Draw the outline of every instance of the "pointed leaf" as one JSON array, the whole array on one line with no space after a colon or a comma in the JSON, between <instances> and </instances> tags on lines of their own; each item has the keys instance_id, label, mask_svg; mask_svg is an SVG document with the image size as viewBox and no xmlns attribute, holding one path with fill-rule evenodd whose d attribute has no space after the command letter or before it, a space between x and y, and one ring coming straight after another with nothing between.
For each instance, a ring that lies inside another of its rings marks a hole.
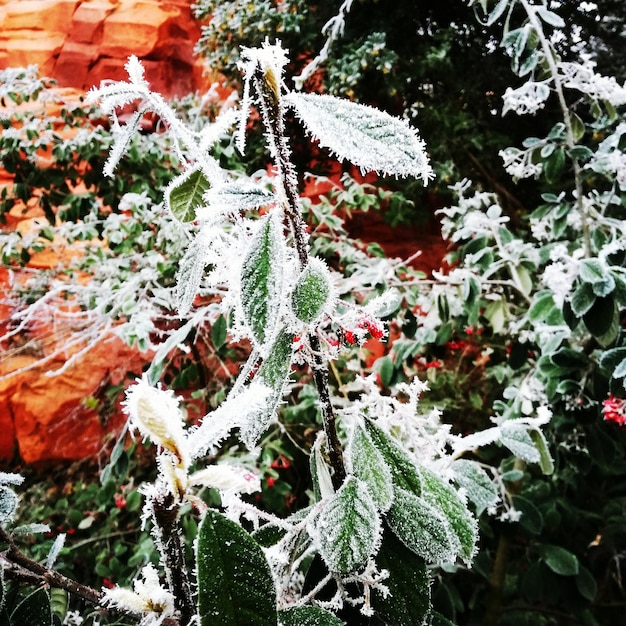
<instances>
[{"instance_id":1,"label":"pointed leaf","mask_svg":"<svg viewBox=\"0 0 626 626\"><path fill-rule=\"evenodd\" d=\"M319 607L309 606L292 608L278 612L279 626L345 626L343 621L328 611Z\"/></svg>"},{"instance_id":2,"label":"pointed leaf","mask_svg":"<svg viewBox=\"0 0 626 626\"><path fill-rule=\"evenodd\" d=\"M199 290L206 265L207 255L207 250L198 237L187 247L187 248L179 264L176 282L176 303L179 314L182 316L187 314L191 308L195 297Z\"/></svg>"},{"instance_id":3,"label":"pointed leaf","mask_svg":"<svg viewBox=\"0 0 626 626\"><path fill-rule=\"evenodd\" d=\"M526 425L517 424L514 420L504 421L500 428L501 433L500 442L519 458L530 463L538 463L540 460L540 455L527 431Z\"/></svg>"},{"instance_id":4,"label":"pointed leaf","mask_svg":"<svg viewBox=\"0 0 626 626\"><path fill-rule=\"evenodd\" d=\"M371 107L328 95L292 93L284 98L293 107L309 133L324 147L328 148L338 157L349 161L366 171L375 171L398 176L413 176L422 179L425 185L433 175L425 151L424 143L419 137L416 130L410 127L407 122Z\"/></svg>"},{"instance_id":5,"label":"pointed leaf","mask_svg":"<svg viewBox=\"0 0 626 626\"><path fill-rule=\"evenodd\" d=\"M11 615L11 624L17 625L40 626L52 626L52 613L50 603L50 599L47 592L44 588L38 588L17 605Z\"/></svg>"},{"instance_id":6,"label":"pointed leaf","mask_svg":"<svg viewBox=\"0 0 626 626\"><path fill-rule=\"evenodd\" d=\"M412 551L427 562L439 564L454 562L461 548L458 540L444 517L439 510L421 498L401 488L396 488L392 505L386 516L387 523L394 534Z\"/></svg>"},{"instance_id":7,"label":"pointed leaf","mask_svg":"<svg viewBox=\"0 0 626 626\"><path fill-rule=\"evenodd\" d=\"M184 173L173 180L168 187L165 194L166 205L177 219L183 222L190 222L196 219L198 209L203 206L204 202L203 196L205 192L209 190L210 184L208 180L201 169L193 169Z\"/></svg>"},{"instance_id":8,"label":"pointed leaf","mask_svg":"<svg viewBox=\"0 0 626 626\"><path fill-rule=\"evenodd\" d=\"M390 593L385 597L375 590L373 595L372 604L376 616L385 624L396 626L424 626L430 610L430 578L424 560L405 547L389 530L385 528L382 545L376 560L378 567L388 570L390 576L384 581Z\"/></svg>"},{"instance_id":9,"label":"pointed leaf","mask_svg":"<svg viewBox=\"0 0 626 626\"><path fill-rule=\"evenodd\" d=\"M454 462L451 467L454 473L455 480L459 486L465 490L469 499L476 507L476 514L479 516L485 510L497 504L500 498L497 488L486 472L477 463L467 460L461 459Z\"/></svg>"},{"instance_id":10,"label":"pointed leaf","mask_svg":"<svg viewBox=\"0 0 626 626\"><path fill-rule=\"evenodd\" d=\"M312 259L307 266L301 273L295 286L292 296L292 309L297 318L308 324L314 321L324 310L328 302L331 292L331 287L330 276L328 270L323 263L316 259Z\"/></svg>"},{"instance_id":11,"label":"pointed leaf","mask_svg":"<svg viewBox=\"0 0 626 626\"><path fill-rule=\"evenodd\" d=\"M283 276L282 271L283 246L281 226L277 219L270 215L264 219L253 238L242 267L241 284L241 299L245 321L250 328L255 341L262 346L272 335L278 321Z\"/></svg>"},{"instance_id":12,"label":"pointed leaf","mask_svg":"<svg viewBox=\"0 0 626 626\"><path fill-rule=\"evenodd\" d=\"M475 552L478 535L477 523L472 514L461 500L455 490L441 478L426 468L420 466L420 471L422 479L422 497L444 515L449 526L460 546L459 554L469 565Z\"/></svg>"},{"instance_id":13,"label":"pointed leaf","mask_svg":"<svg viewBox=\"0 0 626 626\"><path fill-rule=\"evenodd\" d=\"M394 485L418 495L421 493L421 479L416 465L406 453L391 437L371 420L366 420L365 423L367 431L376 447L381 453L391 472Z\"/></svg>"},{"instance_id":14,"label":"pointed leaf","mask_svg":"<svg viewBox=\"0 0 626 626\"><path fill-rule=\"evenodd\" d=\"M589 311L595 302L596 298L594 291L593 285L587 282L581 282L576 288L570 302L571 308L576 317L581 317Z\"/></svg>"},{"instance_id":15,"label":"pointed leaf","mask_svg":"<svg viewBox=\"0 0 626 626\"><path fill-rule=\"evenodd\" d=\"M367 432L357 425L354 429L346 453L349 465L354 475L359 479L366 483L377 507L382 512L387 511L391 505L393 497L393 486L391 470L384 460L383 456L375 446Z\"/></svg>"},{"instance_id":16,"label":"pointed leaf","mask_svg":"<svg viewBox=\"0 0 626 626\"><path fill-rule=\"evenodd\" d=\"M274 582L266 559L259 545L237 524L214 510L209 510L199 526L196 550L198 581L198 609L201 626L212 626L218 623L222 626L270 626L277 624Z\"/></svg>"},{"instance_id":17,"label":"pointed leaf","mask_svg":"<svg viewBox=\"0 0 626 626\"><path fill-rule=\"evenodd\" d=\"M368 558L373 555L380 543L381 524L374 502L365 483L350 475L336 493L327 503L318 518L316 526L320 553L329 568L332 572L349 573L364 565Z\"/></svg>"},{"instance_id":18,"label":"pointed leaf","mask_svg":"<svg viewBox=\"0 0 626 626\"><path fill-rule=\"evenodd\" d=\"M276 414L277 409L282 399L283 392L290 370L291 358L293 346L293 335L282 330L277 336L267 356L260 367L255 377L270 390L263 408L250 412L240 434L242 439L250 449L254 447L258 439L268 426Z\"/></svg>"},{"instance_id":19,"label":"pointed leaf","mask_svg":"<svg viewBox=\"0 0 626 626\"><path fill-rule=\"evenodd\" d=\"M317 501L331 497L334 492L331 475L329 468L323 457L322 450L322 446L326 439L324 433L320 431L312 448L310 459L310 467L314 493Z\"/></svg>"}]
</instances>

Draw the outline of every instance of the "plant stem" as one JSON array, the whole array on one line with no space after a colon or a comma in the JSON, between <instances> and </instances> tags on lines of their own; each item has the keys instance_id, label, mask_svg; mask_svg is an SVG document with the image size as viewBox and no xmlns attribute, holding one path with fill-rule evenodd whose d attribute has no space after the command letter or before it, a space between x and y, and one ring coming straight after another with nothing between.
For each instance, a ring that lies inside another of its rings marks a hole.
<instances>
[{"instance_id":1,"label":"plant stem","mask_svg":"<svg viewBox=\"0 0 626 626\"><path fill-rule=\"evenodd\" d=\"M154 520L158 530L161 547L160 551L164 564L168 584L175 600L175 605L180 615L180 623L186 625L197 615L190 582L188 576L181 530L178 523L179 505L175 503L172 495L168 494L162 501L155 500L153 507Z\"/></svg>"},{"instance_id":2,"label":"plant stem","mask_svg":"<svg viewBox=\"0 0 626 626\"><path fill-rule=\"evenodd\" d=\"M309 249L305 224L301 213L299 196L297 188L297 177L291 159L291 152L284 128L283 112L280 103L280 87L269 83L259 68L255 77L255 85L262 102L261 110L263 119L266 126L276 167L279 186L278 190L283 199L286 220L293 237L295 247L301 268L306 267L309 261ZM328 382L328 366L321 353L319 338L314 334L309 332L308 341L313 357L311 366L320 401L324 430L327 438L329 459L334 472L332 479L335 489L339 489L345 478L345 470L342 447L336 430L336 419L330 397Z\"/></svg>"}]
</instances>

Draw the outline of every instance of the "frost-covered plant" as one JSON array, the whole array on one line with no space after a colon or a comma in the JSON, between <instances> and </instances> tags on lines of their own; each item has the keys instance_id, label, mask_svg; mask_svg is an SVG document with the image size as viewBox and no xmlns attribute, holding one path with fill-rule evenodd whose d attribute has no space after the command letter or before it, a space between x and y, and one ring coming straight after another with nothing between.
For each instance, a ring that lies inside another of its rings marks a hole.
<instances>
[{"instance_id":1,"label":"frost-covered plant","mask_svg":"<svg viewBox=\"0 0 626 626\"><path fill-rule=\"evenodd\" d=\"M187 234L189 243L181 259L177 276L176 305L182 315L202 308L195 295L207 286L221 298L209 306L231 319L231 338L250 341L252 352L223 403L194 425L187 425L179 399L157 383L159 368L153 368L128 390L126 404L130 426L157 446L158 480L142 488L145 498L143 522L150 526L161 557L162 581L152 567L145 568L132 591L115 588L99 594L103 604L139 616L143 624L190 623L255 624L338 624L362 614L393 625L426 623L431 619L429 567L472 561L476 550L477 522L470 506L479 512L496 507L500 498L495 475L464 455L480 445L497 441L531 461L549 462L540 428L546 416L528 417L513 424L498 423L481 437L462 437L441 424L438 411L421 414L417 400L426 387L417 380L397 388L391 395L382 394L372 378L358 377L342 397L334 397L329 386L329 366L345 346L385 335L383 316L396 305L397 296L391 290L360 304L339 298L343 281L321 258L313 256L283 120L291 111L321 147L367 171L420 178L425 185L433 175L420 137L406 122L369 107L335 97L288 91L283 78L287 55L280 45L242 50L244 89L241 109L231 109L197 133L180 122L162 98L148 89L140 62L132 56L127 65L130 81L103 86L89 94L112 116L114 143L104 171L112 175L144 113L153 110L168 128L184 171L166 189L165 204ZM252 505L246 495L259 490L259 475L247 463L206 465L205 456L218 450L226 438L234 434L252 451L263 445L263 433L280 418L282 401L289 393L293 366L309 368L316 390L321 427L310 453L312 490L310 505L282 519ZM208 151L227 127L236 126L237 146L244 151L247 117L253 105L259 110L275 172L267 182L223 170ZM189 567L180 530L181 518L191 504L202 517L195 546L195 566ZM220 491L223 513L207 507L201 496L207 486ZM137 112L124 124L116 110L137 101ZM165 352L181 337L174 333L166 343ZM189 326L201 318L190 315Z\"/></svg>"}]
</instances>

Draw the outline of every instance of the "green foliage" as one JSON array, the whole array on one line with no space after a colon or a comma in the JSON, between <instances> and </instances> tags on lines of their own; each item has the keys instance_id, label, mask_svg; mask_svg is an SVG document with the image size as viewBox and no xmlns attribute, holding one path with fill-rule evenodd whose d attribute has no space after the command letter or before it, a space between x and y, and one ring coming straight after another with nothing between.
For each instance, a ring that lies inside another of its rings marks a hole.
<instances>
[{"instance_id":1,"label":"green foliage","mask_svg":"<svg viewBox=\"0 0 626 626\"><path fill-rule=\"evenodd\" d=\"M277 623L275 603L275 591L271 572L262 551L255 541L238 525L216 512L209 510L202 521L198 531L196 554L198 571L198 608L201 626L207 626L214 623L217 618L225 626L236 626L243 623L253 626L270 626Z\"/></svg>"}]
</instances>

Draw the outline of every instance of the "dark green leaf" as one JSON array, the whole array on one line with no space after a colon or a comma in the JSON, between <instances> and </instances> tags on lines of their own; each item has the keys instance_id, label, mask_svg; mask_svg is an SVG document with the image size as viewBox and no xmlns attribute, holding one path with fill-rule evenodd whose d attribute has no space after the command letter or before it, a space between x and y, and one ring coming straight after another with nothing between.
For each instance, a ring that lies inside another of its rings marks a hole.
<instances>
[{"instance_id":1,"label":"dark green leaf","mask_svg":"<svg viewBox=\"0 0 626 626\"><path fill-rule=\"evenodd\" d=\"M384 387L388 387L391 383L393 378L394 372L394 367L392 359L387 355L378 359L375 364L376 370L380 377L380 382Z\"/></svg>"},{"instance_id":2,"label":"dark green leaf","mask_svg":"<svg viewBox=\"0 0 626 626\"><path fill-rule=\"evenodd\" d=\"M341 626L345 623L328 611L319 607L307 606L303 607L297 607L278 612L278 617L280 626Z\"/></svg>"},{"instance_id":3,"label":"dark green leaf","mask_svg":"<svg viewBox=\"0 0 626 626\"><path fill-rule=\"evenodd\" d=\"M514 508L518 510L521 513L520 524L526 531L534 535L538 535L541 531L543 527L543 518L541 513L537 507L528 499L521 496L513 496L512 500Z\"/></svg>"},{"instance_id":4,"label":"dark green leaf","mask_svg":"<svg viewBox=\"0 0 626 626\"><path fill-rule=\"evenodd\" d=\"M381 523L374 501L365 484L353 476L349 476L339 490L328 501L317 519L316 530L318 534L319 550L330 571L346 574L354 571L364 565L368 558L373 555L380 541Z\"/></svg>"},{"instance_id":5,"label":"dark green leaf","mask_svg":"<svg viewBox=\"0 0 626 626\"><path fill-rule=\"evenodd\" d=\"M598 297L588 312L583 316L583 320L588 330L598 339L608 334L618 321L614 298L610 295L606 297Z\"/></svg>"},{"instance_id":6,"label":"dark green leaf","mask_svg":"<svg viewBox=\"0 0 626 626\"><path fill-rule=\"evenodd\" d=\"M278 315L282 290L282 261L283 253L282 228L277 219L271 215L265 218L253 238L242 267L241 284L241 299L245 320L252 332L254 339L259 345L263 345L272 335L278 321Z\"/></svg>"},{"instance_id":7,"label":"dark green leaf","mask_svg":"<svg viewBox=\"0 0 626 626\"><path fill-rule=\"evenodd\" d=\"M269 566L260 547L239 525L210 508L199 525L196 552L198 579L198 609L201 626L272 626L277 624L274 582Z\"/></svg>"},{"instance_id":8,"label":"dark green leaf","mask_svg":"<svg viewBox=\"0 0 626 626\"><path fill-rule=\"evenodd\" d=\"M42 588L38 588L18 604L11 614L11 625L18 626L52 626L52 614L50 604L50 599L46 590Z\"/></svg>"},{"instance_id":9,"label":"dark green leaf","mask_svg":"<svg viewBox=\"0 0 626 626\"><path fill-rule=\"evenodd\" d=\"M544 475L551 475L554 471L554 464L548 448L547 442L543 434L540 430L530 429L529 434L540 456L539 463L541 469Z\"/></svg>"},{"instance_id":10,"label":"dark green leaf","mask_svg":"<svg viewBox=\"0 0 626 626\"><path fill-rule=\"evenodd\" d=\"M579 563L577 558L574 554L559 546L553 545L542 545L539 550L542 559L549 568L557 574L564 576L573 576L578 574L579 570Z\"/></svg>"},{"instance_id":11,"label":"dark green leaf","mask_svg":"<svg viewBox=\"0 0 626 626\"><path fill-rule=\"evenodd\" d=\"M591 572L586 568L582 566L579 566L579 570L575 580L578 591L587 601L594 602L597 592L597 583Z\"/></svg>"},{"instance_id":12,"label":"dark green leaf","mask_svg":"<svg viewBox=\"0 0 626 626\"><path fill-rule=\"evenodd\" d=\"M194 169L176 178L169 186L166 193L166 201L173 215L182 222L190 222L195 220L197 209L204 204L203 194L210 189L210 184L208 180L200 169Z\"/></svg>"},{"instance_id":13,"label":"dark green leaf","mask_svg":"<svg viewBox=\"0 0 626 626\"><path fill-rule=\"evenodd\" d=\"M544 290L536 293L532 303L528 311L529 320L533 322L543 321L547 318L551 311L556 308L554 301L552 292L549 290Z\"/></svg>"},{"instance_id":14,"label":"dark green leaf","mask_svg":"<svg viewBox=\"0 0 626 626\"><path fill-rule=\"evenodd\" d=\"M563 148L557 148L544 163L544 172L546 179L549 183L553 183L557 181L563 169L565 162L565 153Z\"/></svg>"},{"instance_id":15,"label":"dark green leaf","mask_svg":"<svg viewBox=\"0 0 626 626\"><path fill-rule=\"evenodd\" d=\"M601 355L599 363L601 367L609 372L613 375L614 370L621 364L626 361L626 347L616 347L618 348L613 348L606 351Z\"/></svg>"},{"instance_id":16,"label":"dark green leaf","mask_svg":"<svg viewBox=\"0 0 626 626\"><path fill-rule=\"evenodd\" d=\"M385 528L382 545L376 560L379 568L388 570L390 576L384 581L390 592L386 598L375 589L372 602L376 617L388 626L423 626L430 610L430 580L425 561L419 557L405 547L389 530Z\"/></svg>"}]
</instances>

